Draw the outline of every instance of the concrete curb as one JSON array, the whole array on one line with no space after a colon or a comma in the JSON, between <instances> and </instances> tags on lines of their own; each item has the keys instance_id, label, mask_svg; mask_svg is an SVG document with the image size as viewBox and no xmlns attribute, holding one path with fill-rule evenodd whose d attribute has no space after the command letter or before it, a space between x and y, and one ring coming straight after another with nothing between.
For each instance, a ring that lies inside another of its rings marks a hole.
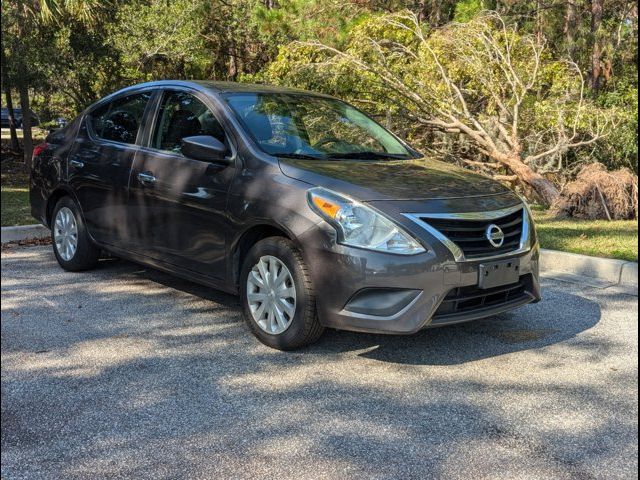
<instances>
[{"instance_id":1,"label":"concrete curb","mask_svg":"<svg viewBox=\"0 0 640 480\"><path fill-rule=\"evenodd\" d=\"M42 225L27 225L23 226L1 227L1 236L0 243L5 243L26 240L46 238L50 236L50 232L49 229Z\"/></svg>"},{"instance_id":2,"label":"concrete curb","mask_svg":"<svg viewBox=\"0 0 640 480\"><path fill-rule=\"evenodd\" d=\"M619 283L622 285L628 285L638 287L638 263L632 262L628 262L622 266L621 274Z\"/></svg>"},{"instance_id":3,"label":"concrete curb","mask_svg":"<svg viewBox=\"0 0 640 480\"><path fill-rule=\"evenodd\" d=\"M584 283L590 286L602 288L617 286L624 288L637 295L638 287L638 263L619 260L602 258L550 250L541 249L540 270L546 276L565 281Z\"/></svg>"}]
</instances>

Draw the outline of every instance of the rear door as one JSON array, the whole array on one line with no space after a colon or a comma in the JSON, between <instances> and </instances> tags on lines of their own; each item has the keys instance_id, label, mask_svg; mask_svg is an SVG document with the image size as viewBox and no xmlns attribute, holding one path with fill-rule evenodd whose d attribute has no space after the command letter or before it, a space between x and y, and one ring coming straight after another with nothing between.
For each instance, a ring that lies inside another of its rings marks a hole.
<instances>
[{"instance_id":1,"label":"rear door","mask_svg":"<svg viewBox=\"0 0 640 480\"><path fill-rule=\"evenodd\" d=\"M233 156L233 145L214 111L215 107L204 95L192 91L176 89L166 89L159 100L153 122L150 126L145 146L136 157L130 182L130 210L133 222L138 230L135 249L142 253L162 261L215 278L224 278L225 272L226 239L229 228L226 212L227 195L231 181L237 171L234 159L229 166L185 157L181 151L181 138L196 135L212 135L229 147L229 155Z\"/></svg>"},{"instance_id":2,"label":"rear door","mask_svg":"<svg viewBox=\"0 0 640 480\"><path fill-rule=\"evenodd\" d=\"M123 95L103 105L99 106L85 116L68 159L68 182L76 193L89 232L98 242L126 247L130 242L131 232L127 209L128 183L134 159L140 148L145 114L154 91L148 90Z\"/></svg>"}]
</instances>

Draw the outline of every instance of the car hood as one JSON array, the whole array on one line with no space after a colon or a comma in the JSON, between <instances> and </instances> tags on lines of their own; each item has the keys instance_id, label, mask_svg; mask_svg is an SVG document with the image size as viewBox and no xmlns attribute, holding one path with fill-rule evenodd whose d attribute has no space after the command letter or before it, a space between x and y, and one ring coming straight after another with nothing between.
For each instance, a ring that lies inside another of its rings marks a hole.
<instances>
[{"instance_id":1,"label":"car hood","mask_svg":"<svg viewBox=\"0 0 640 480\"><path fill-rule=\"evenodd\" d=\"M350 195L361 201L388 200L421 200L463 198L503 194L509 192L508 188L488 178L440 161L425 158L409 160L381 160L373 161L351 160L312 160L286 159L280 158L280 167L285 175L302 181Z\"/></svg>"}]
</instances>

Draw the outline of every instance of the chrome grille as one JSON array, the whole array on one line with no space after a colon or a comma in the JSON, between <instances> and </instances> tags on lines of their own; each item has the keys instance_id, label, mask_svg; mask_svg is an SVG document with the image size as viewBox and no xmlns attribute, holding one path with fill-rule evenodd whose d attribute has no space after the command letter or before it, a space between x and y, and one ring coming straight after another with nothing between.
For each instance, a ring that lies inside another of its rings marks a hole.
<instances>
[{"instance_id":1,"label":"chrome grille","mask_svg":"<svg viewBox=\"0 0 640 480\"><path fill-rule=\"evenodd\" d=\"M518 210L502 217L482 219L474 218L459 218L453 215L449 218L433 218L429 216L422 216L418 219L439 232L456 245L462 252L465 259L472 259L490 257L507 254L520 248L523 235L524 209L520 208ZM504 232L504 243L498 247L494 247L487 238L486 231L491 224L497 225Z\"/></svg>"}]
</instances>

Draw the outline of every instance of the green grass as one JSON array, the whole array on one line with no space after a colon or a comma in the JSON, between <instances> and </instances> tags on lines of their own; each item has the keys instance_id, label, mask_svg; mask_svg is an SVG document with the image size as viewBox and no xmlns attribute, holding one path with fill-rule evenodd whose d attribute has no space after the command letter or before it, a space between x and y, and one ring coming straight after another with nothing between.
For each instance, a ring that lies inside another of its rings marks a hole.
<instances>
[{"instance_id":1,"label":"green grass","mask_svg":"<svg viewBox=\"0 0 640 480\"><path fill-rule=\"evenodd\" d=\"M2 186L1 191L1 226L9 226L34 224L38 222L30 215L29 193L27 187Z\"/></svg>"},{"instance_id":2,"label":"green grass","mask_svg":"<svg viewBox=\"0 0 640 480\"><path fill-rule=\"evenodd\" d=\"M8 140L2 139L1 144L2 150L1 175L0 179L1 193L1 226L9 226L33 224L38 223L36 219L32 218L30 214L30 209L28 188L29 182L29 170L22 160L22 155L8 150Z\"/></svg>"},{"instance_id":3,"label":"green grass","mask_svg":"<svg viewBox=\"0 0 640 480\"><path fill-rule=\"evenodd\" d=\"M638 221L615 221L599 220L595 221L572 219L556 219L552 217L545 211L534 209L538 237L543 248L600 257L605 257L638 262Z\"/></svg>"},{"instance_id":4,"label":"green grass","mask_svg":"<svg viewBox=\"0 0 640 480\"><path fill-rule=\"evenodd\" d=\"M40 143L48 135L48 131L41 129L35 126L32 130L32 136L35 143ZM1 128L1 139L6 140L10 140L10 130L7 128ZM23 138L23 129L16 129L16 134L19 140Z\"/></svg>"}]
</instances>

